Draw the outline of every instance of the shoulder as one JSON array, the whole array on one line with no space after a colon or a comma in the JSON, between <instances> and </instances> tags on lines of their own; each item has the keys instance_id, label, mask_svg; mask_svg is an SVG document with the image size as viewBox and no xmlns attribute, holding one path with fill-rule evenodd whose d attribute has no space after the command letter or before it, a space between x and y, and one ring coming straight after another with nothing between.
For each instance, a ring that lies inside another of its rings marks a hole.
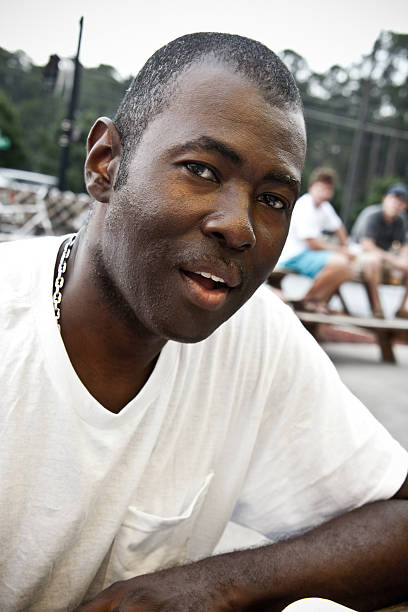
<instances>
[{"instance_id":1,"label":"shoulder","mask_svg":"<svg viewBox=\"0 0 408 612\"><path fill-rule=\"evenodd\" d=\"M204 384L201 388L203 406L208 393L216 399L217 405L229 406L234 414L250 414L255 424L272 412L276 414L285 404L291 392L299 383L299 373L302 373L302 380L314 379L317 361L313 354L320 348L302 325L290 307L285 304L266 286L261 286L242 308L205 340L195 344L178 344L180 368L184 368L183 377L188 377L192 389L197 384ZM313 364L312 372L303 376L304 364Z\"/></svg>"},{"instance_id":2,"label":"shoulder","mask_svg":"<svg viewBox=\"0 0 408 612\"><path fill-rule=\"evenodd\" d=\"M305 193L297 199L297 204L299 203L302 205L306 205L311 203L312 202L312 198L310 194L309 193Z\"/></svg>"},{"instance_id":3,"label":"shoulder","mask_svg":"<svg viewBox=\"0 0 408 612\"><path fill-rule=\"evenodd\" d=\"M32 287L35 287L38 280L39 271L42 267L46 268L47 274L54 269L56 253L64 237L42 237L20 240L16 240L0 244L0 283L2 287L3 296L16 297L24 293L28 293Z\"/></svg>"},{"instance_id":4,"label":"shoulder","mask_svg":"<svg viewBox=\"0 0 408 612\"><path fill-rule=\"evenodd\" d=\"M372 213L380 211L382 207L381 204L375 204L366 207L360 211L357 217L351 230L351 234L354 241L358 242L363 235L369 218Z\"/></svg>"},{"instance_id":5,"label":"shoulder","mask_svg":"<svg viewBox=\"0 0 408 612\"><path fill-rule=\"evenodd\" d=\"M381 212L382 208L381 202L380 204L376 204L370 205L363 209L359 214L357 218L357 220L361 218L366 218L375 213L377 213Z\"/></svg>"},{"instance_id":6,"label":"shoulder","mask_svg":"<svg viewBox=\"0 0 408 612\"><path fill-rule=\"evenodd\" d=\"M9 264L23 262L28 257L40 257L44 253L49 252L55 249L57 245L59 246L66 237L58 236L47 236L45 237L34 237L21 240L13 240L6 242L0 243L0 258L9 260Z\"/></svg>"},{"instance_id":7,"label":"shoulder","mask_svg":"<svg viewBox=\"0 0 408 612\"><path fill-rule=\"evenodd\" d=\"M327 201L325 201L321 204L320 209L321 211L328 215L338 217L338 215L334 207L331 202Z\"/></svg>"},{"instance_id":8,"label":"shoulder","mask_svg":"<svg viewBox=\"0 0 408 612\"><path fill-rule=\"evenodd\" d=\"M301 212L312 207L313 202L311 197L309 193L305 193L297 200L294 208L294 212L296 211Z\"/></svg>"},{"instance_id":9,"label":"shoulder","mask_svg":"<svg viewBox=\"0 0 408 612\"><path fill-rule=\"evenodd\" d=\"M379 210L374 210L371 212L367 213L366 219L367 227L371 226L372 227L377 225L381 225L383 222L383 218L382 211L381 209Z\"/></svg>"},{"instance_id":10,"label":"shoulder","mask_svg":"<svg viewBox=\"0 0 408 612\"><path fill-rule=\"evenodd\" d=\"M215 355L223 355L226 367L230 360L234 364L234 368L243 368L247 371L266 372L267 376L273 378L274 364L281 362L282 353L286 351L289 337L301 342L301 338L306 332L291 308L287 305L270 289L268 285L263 284L253 295L234 315L221 326L208 338L201 343L200 350L208 354L212 360Z\"/></svg>"},{"instance_id":11,"label":"shoulder","mask_svg":"<svg viewBox=\"0 0 408 612\"><path fill-rule=\"evenodd\" d=\"M299 198L296 202L293 211L291 221L291 225L298 222L302 222L309 219L314 213L314 209L313 202L310 194L306 193Z\"/></svg>"},{"instance_id":12,"label":"shoulder","mask_svg":"<svg viewBox=\"0 0 408 612\"><path fill-rule=\"evenodd\" d=\"M255 333L257 329L265 330L265 326L280 326L289 325L293 319L297 320L293 312L272 290L266 283L264 283L230 320L232 327L239 326L240 328L244 326L249 326L251 332Z\"/></svg>"}]
</instances>

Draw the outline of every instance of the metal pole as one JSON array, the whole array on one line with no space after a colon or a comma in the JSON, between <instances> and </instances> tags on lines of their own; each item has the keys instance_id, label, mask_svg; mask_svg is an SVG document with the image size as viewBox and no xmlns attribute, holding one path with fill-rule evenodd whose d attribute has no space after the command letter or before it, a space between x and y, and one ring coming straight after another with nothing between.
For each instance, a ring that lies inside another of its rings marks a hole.
<instances>
[{"instance_id":1,"label":"metal pole","mask_svg":"<svg viewBox=\"0 0 408 612\"><path fill-rule=\"evenodd\" d=\"M364 90L361 104L357 128L354 136L347 174L345 184L344 197L341 214L344 224L347 228L350 214L351 205L355 191L356 183L359 167L361 149L364 135L366 121L368 116L370 92L371 78L371 72L370 76L367 80L364 86Z\"/></svg>"},{"instance_id":2,"label":"metal pole","mask_svg":"<svg viewBox=\"0 0 408 612\"><path fill-rule=\"evenodd\" d=\"M65 177L66 171L69 165L69 154L72 138L73 124L78 94L80 74L80 68L79 57L81 44L83 24L83 17L81 17L79 24L80 28L79 33L78 43L76 56L74 61L75 65L73 83L70 101L69 103L67 116L62 123L62 133L60 137L60 144L61 150L60 157L59 180L59 188L62 192L65 187Z\"/></svg>"},{"instance_id":3,"label":"metal pole","mask_svg":"<svg viewBox=\"0 0 408 612\"><path fill-rule=\"evenodd\" d=\"M356 188L356 184L360 162L361 152L369 111L371 87L372 87L372 78L374 70L376 66L376 53L379 46L379 38L376 42L368 59L370 63L369 73L363 89L357 128L354 136L349 164L346 178L343 204L341 214L344 225L348 227L351 206Z\"/></svg>"}]
</instances>

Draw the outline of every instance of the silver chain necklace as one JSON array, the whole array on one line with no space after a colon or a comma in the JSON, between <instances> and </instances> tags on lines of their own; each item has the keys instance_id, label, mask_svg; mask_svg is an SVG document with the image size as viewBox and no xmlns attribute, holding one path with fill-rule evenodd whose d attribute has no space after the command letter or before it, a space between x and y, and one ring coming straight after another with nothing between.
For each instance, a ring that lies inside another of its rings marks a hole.
<instances>
[{"instance_id":1,"label":"silver chain necklace","mask_svg":"<svg viewBox=\"0 0 408 612\"><path fill-rule=\"evenodd\" d=\"M78 234L74 234L68 241L65 246L61 255L58 267L56 279L54 284L55 290L54 288L53 299L54 313L59 331L61 331L60 323L62 294L62 290L64 283L64 276L66 271L67 265L67 261L71 253L71 249L74 242Z\"/></svg>"}]
</instances>

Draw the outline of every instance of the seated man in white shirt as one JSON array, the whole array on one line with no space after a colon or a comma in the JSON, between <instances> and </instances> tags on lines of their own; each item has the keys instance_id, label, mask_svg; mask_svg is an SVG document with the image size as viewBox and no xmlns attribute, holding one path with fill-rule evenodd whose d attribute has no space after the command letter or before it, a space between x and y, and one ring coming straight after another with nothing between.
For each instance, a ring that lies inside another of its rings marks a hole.
<instances>
[{"instance_id":1,"label":"seated man in white shirt","mask_svg":"<svg viewBox=\"0 0 408 612\"><path fill-rule=\"evenodd\" d=\"M340 218L329 201L333 195L335 187L335 173L329 168L318 168L313 171L309 183L308 192L299 198L294 209L287 239L281 256L278 265L292 270L315 279L314 283L301 301L295 303L297 308L308 311L326 313L329 300L342 283L352 278L352 270L351 261L354 257L348 248L348 238L346 230ZM325 231L334 233L338 239L339 245L332 244L328 245L323 236Z\"/></svg>"}]
</instances>

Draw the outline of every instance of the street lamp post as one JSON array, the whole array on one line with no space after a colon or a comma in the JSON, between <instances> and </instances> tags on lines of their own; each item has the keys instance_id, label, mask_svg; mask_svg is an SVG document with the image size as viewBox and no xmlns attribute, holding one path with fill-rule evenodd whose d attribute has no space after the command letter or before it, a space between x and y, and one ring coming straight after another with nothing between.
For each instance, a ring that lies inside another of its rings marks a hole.
<instances>
[{"instance_id":1,"label":"street lamp post","mask_svg":"<svg viewBox=\"0 0 408 612\"><path fill-rule=\"evenodd\" d=\"M80 67L79 58L83 25L83 18L82 16L79 22L80 27L79 34L77 51L74 63L74 75L70 101L69 103L67 117L63 120L61 125L62 131L59 142L61 151L60 152L60 162L58 188L63 191L65 187L65 176L69 163L69 154L72 137L73 125L77 101L80 75Z\"/></svg>"}]
</instances>

